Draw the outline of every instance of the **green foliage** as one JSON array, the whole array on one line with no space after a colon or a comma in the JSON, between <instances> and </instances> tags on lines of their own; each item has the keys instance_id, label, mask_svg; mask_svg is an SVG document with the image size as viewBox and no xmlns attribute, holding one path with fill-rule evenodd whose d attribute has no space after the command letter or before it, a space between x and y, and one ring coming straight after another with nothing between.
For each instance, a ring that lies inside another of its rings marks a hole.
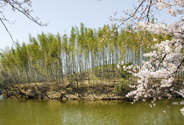
<instances>
[{"instance_id":1,"label":"green foliage","mask_svg":"<svg viewBox=\"0 0 184 125\"><path fill-rule=\"evenodd\" d=\"M166 39L171 37L167 35L161 35L151 34L145 30L145 32L138 30L132 33L126 31L126 27L119 30L116 29L115 25L105 25L97 30L84 27L86 26L81 22L80 28L72 27L71 30L70 35L64 34L62 36L58 33L55 35L51 33L42 33L37 35L37 37L33 37L29 34L29 43L19 44L17 41L15 47L11 49L7 48L1 51L0 56L0 64L1 70L7 75L5 78L1 72L0 76L2 83L23 83L43 81L59 81L63 80L64 75L72 74L86 70L92 68L92 74L95 66L99 68L100 75L99 79L113 77L119 78L119 73L121 78L128 78L132 75L126 71L121 68L120 73L116 68L115 64L123 60L126 60L126 62L131 62L134 64L140 64L141 58L141 51L148 52L151 50L151 46L154 44L153 37L158 39L158 43L162 40ZM97 77L91 75L87 76L94 80L97 80ZM131 65L131 63L127 63L123 65L126 66ZM80 77L82 79L83 75L80 74L80 76L76 76L76 78ZM132 29L130 26L129 28L131 31Z\"/></svg>"},{"instance_id":2,"label":"green foliage","mask_svg":"<svg viewBox=\"0 0 184 125\"><path fill-rule=\"evenodd\" d=\"M121 80L120 78L120 82L115 83L114 90L113 92L116 93L123 93L121 92L126 93L127 93L132 89L129 87L130 83L124 81L123 77Z\"/></svg>"},{"instance_id":3,"label":"green foliage","mask_svg":"<svg viewBox=\"0 0 184 125\"><path fill-rule=\"evenodd\" d=\"M98 79L94 74L90 74L89 78L90 76L90 80L92 80L97 81Z\"/></svg>"}]
</instances>

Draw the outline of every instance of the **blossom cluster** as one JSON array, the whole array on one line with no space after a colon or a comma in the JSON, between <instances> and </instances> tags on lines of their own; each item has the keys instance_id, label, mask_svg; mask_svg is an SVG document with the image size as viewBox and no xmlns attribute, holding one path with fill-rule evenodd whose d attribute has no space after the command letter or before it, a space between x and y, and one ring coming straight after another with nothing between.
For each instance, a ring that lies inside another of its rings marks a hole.
<instances>
[{"instance_id":1,"label":"blossom cluster","mask_svg":"<svg viewBox=\"0 0 184 125\"><path fill-rule=\"evenodd\" d=\"M134 8L134 10L123 11L127 17L121 17L121 19L116 18L113 20L111 16L110 18L112 21L118 21L122 23L119 25L126 24L131 25L130 23L134 24L135 29L139 29L143 31L147 31L154 34L165 35L169 34L173 38L170 40L165 40L158 43L156 38L152 38L155 44L152 48L154 51L144 54L149 60L142 62L142 67L135 66L131 65L126 67L127 66L120 66L124 64L122 63L117 65L118 68L122 68L126 71L140 78L138 81L138 85L130 85L131 88L136 88L136 90L131 91L125 96L134 98L134 102L140 99L144 100L151 97L162 99L158 96L162 89L166 88L165 91L174 92L184 97L184 90L176 90L172 85L175 78L173 77L179 72L184 71L182 64L184 62L182 50L184 46L184 17L183 19L184 10L182 9L184 6L184 0L136 0L139 2L139 6ZM166 24L163 22L150 22L151 18L157 20L154 17L153 10L157 10L162 11L160 10L166 9L168 15L175 17L178 15L181 16L179 20L170 24ZM160 82L156 84L151 84L151 80L159 80ZM171 98L171 93L167 93L168 98ZM134 69L135 67L139 70Z\"/></svg>"},{"instance_id":2,"label":"blossom cluster","mask_svg":"<svg viewBox=\"0 0 184 125\"><path fill-rule=\"evenodd\" d=\"M129 72L127 73L132 73L132 74L136 73L140 70L140 66L131 64L125 64L123 60L122 62L117 64L117 68L120 69L121 69L122 67L123 71Z\"/></svg>"}]
</instances>

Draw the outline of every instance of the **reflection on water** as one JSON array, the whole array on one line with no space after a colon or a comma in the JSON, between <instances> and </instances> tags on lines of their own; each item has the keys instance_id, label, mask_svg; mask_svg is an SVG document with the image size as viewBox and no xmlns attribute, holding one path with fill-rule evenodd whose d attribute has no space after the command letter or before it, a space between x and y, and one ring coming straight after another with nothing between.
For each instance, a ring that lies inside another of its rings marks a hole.
<instances>
[{"instance_id":1,"label":"reflection on water","mask_svg":"<svg viewBox=\"0 0 184 125\"><path fill-rule=\"evenodd\" d=\"M0 99L3 99L3 95L0 95Z\"/></svg>"},{"instance_id":2,"label":"reflection on water","mask_svg":"<svg viewBox=\"0 0 184 125\"><path fill-rule=\"evenodd\" d=\"M156 106L152 108L148 107L150 102L139 102L133 105L129 102L125 101L69 101L65 102L56 100L28 100L6 99L6 98L0 101L0 125L23 125L27 124L32 125L85 125L87 124L92 125L92 124L97 125L125 125L123 124L130 125L136 125L147 124L152 125L157 124L161 125L163 124L172 125L176 124L179 125L183 125L184 121L184 116L180 113L180 109L184 106L177 105L179 106L173 105L169 108L166 106L170 105L173 100L166 100L158 101ZM179 102L183 99L176 99L174 100ZM166 110L166 113L162 112Z\"/></svg>"}]
</instances>

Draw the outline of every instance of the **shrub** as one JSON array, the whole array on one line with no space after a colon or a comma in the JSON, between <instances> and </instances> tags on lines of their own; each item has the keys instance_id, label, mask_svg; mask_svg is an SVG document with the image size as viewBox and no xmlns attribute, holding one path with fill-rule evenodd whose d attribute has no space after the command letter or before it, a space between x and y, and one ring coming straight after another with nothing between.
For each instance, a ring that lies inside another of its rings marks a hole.
<instances>
[{"instance_id":1,"label":"shrub","mask_svg":"<svg viewBox=\"0 0 184 125\"><path fill-rule=\"evenodd\" d=\"M116 93L123 93L121 92L125 93L129 93L127 92L131 91L131 88L129 87L130 83L124 81L124 79L121 79L120 82L115 83L114 90L113 92Z\"/></svg>"},{"instance_id":2,"label":"shrub","mask_svg":"<svg viewBox=\"0 0 184 125\"><path fill-rule=\"evenodd\" d=\"M90 76L90 80L95 80L95 81L99 79L93 74L90 74L89 78Z\"/></svg>"}]
</instances>

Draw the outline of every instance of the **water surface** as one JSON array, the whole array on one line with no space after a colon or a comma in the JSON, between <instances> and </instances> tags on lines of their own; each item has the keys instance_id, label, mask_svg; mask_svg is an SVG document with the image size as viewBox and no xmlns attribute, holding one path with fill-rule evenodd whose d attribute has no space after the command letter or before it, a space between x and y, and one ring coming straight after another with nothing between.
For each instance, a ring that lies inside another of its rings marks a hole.
<instances>
[{"instance_id":1,"label":"water surface","mask_svg":"<svg viewBox=\"0 0 184 125\"><path fill-rule=\"evenodd\" d=\"M152 125L183 125L184 123L184 117L179 110L184 106L178 105L172 105L168 108L167 106L171 104L174 101L179 102L183 99L167 100L158 101L154 107L150 109L149 102L139 102L133 105L127 101L67 101L65 102L57 100L21 100L9 98L7 99L0 96L0 125L147 125L145 124ZM162 112L166 110L166 113Z\"/></svg>"}]
</instances>

